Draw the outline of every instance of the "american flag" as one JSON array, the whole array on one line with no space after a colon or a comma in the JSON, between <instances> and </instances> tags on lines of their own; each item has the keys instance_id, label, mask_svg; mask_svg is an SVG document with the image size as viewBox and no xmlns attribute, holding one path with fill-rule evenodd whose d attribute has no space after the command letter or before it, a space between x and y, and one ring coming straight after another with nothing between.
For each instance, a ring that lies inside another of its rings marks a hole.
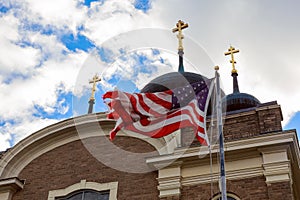
<instances>
[{"instance_id":1,"label":"american flag","mask_svg":"<svg viewBox=\"0 0 300 200\"><path fill-rule=\"evenodd\" d=\"M178 88L161 92L149 93L128 93L116 90L107 92L103 95L103 99L112 99L107 104L109 108L107 116L110 119L118 119L115 128L110 133L111 141L122 128L154 138L159 138L170 134L179 129L187 127L191 127L193 128L197 138L201 144L207 145L208 141L206 135L205 112L208 100L212 80L211 78L210 80L197 82Z\"/></svg>"}]
</instances>

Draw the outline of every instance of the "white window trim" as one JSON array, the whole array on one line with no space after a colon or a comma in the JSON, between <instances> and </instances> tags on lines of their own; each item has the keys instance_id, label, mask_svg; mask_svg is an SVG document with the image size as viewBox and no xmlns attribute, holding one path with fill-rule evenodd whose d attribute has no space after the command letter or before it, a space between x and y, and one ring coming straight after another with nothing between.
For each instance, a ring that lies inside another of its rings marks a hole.
<instances>
[{"instance_id":1,"label":"white window trim","mask_svg":"<svg viewBox=\"0 0 300 200\"><path fill-rule=\"evenodd\" d=\"M117 200L117 194L118 182L101 183L91 182L86 182L86 180L81 180L80 183L77 183L73 185L67 187L63 189L61 189L49 191L48 196L48 200L55 200L56 196L57 197L65 196L73 192L80 190L89 189L101 192L101 191L105 191L109 190L109 200Z\"/></svg>"}]
</instances>

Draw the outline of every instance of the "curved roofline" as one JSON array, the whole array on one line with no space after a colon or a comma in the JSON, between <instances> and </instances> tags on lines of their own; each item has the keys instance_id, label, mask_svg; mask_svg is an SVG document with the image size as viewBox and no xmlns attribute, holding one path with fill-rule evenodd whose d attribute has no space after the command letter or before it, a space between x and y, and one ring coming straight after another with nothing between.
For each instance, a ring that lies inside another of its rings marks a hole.
<instances>
[{"instance_id":1,"label":"curved roofline","mask_svg":"<svg viewBox=\"0 0 300 200\"><path fill-rule=\"evenodd\" d=\"M101 136L107 136L109 132L115 125L115 121L106 119L106 115L103 113L96 113L67 119L44 128L30 135L5 152L0 159L0 179L12 177L17 177L19 174L31 161L49 151L66 144L74 141L91 137ZM164 154L172 152L177 144L176 141L173 145L169 145L169 141L172 139L172 136L158 139L143 137L137 134L125 133L121 130L118 136L134 137L142 140L153 146L160 154ZM104 130L105 131L99 131L99 127Z\"/></svg>"}]
</instances>

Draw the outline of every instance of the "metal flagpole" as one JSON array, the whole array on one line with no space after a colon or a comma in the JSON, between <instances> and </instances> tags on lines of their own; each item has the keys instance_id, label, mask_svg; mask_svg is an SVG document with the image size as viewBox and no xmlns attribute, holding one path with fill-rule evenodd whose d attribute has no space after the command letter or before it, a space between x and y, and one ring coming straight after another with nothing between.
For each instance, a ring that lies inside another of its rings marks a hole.
<instances>
[{"instance_id":1,"label":"metal flagpole","mask_svg":"<svg viewBox=\"0 0 300 200\"><path fill-rule=\"evenodd\" d=\"M218 66L215 67L216 87L216 91L217 115L217 125L219 136L219 141L220 161L220 170L221 192L222 200L227 200L227 198L226 191L227 191L226 187L226 183L225 164L224 145L223 135L222 112L221 92L220 89L220 82L219 78L220 76L218 72L219 68Z\"/></svg>"}]
</instances>

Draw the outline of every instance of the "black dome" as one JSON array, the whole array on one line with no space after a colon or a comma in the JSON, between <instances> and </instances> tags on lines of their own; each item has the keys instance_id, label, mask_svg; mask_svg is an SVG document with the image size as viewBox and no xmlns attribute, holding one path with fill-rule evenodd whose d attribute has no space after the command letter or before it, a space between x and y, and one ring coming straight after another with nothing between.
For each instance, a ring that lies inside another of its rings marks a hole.
<instances>
[{"instance_id":1,"label":"black dome","mask_svg":"<svg viewBox=\"0 0 300 200\"><path fill-rule=\"evenodd\" d=\"M147 84L141 91L142 93L153 92L159 92L164 91L169 89L173 89L186 86L188 84L190 84L201 81L205 81L205 82L209 79L199 74L194 73L190 72L172 72L160 76L154 79ZM207 112L207 116L211 114L211 100L210 100ZM190 99L185 100L187 101L191 101L193 97L191 95ZM224 94L222 90L222 94L224 97ZM212 94L214 93L213 91Z\"/></svg>"},{"instance_id":2,"label":"black dome","mask_svg":"<svg viewBox=\"0 0 300 200\"><path fill-rule=\"evenodd\" d=\"M205 81L208 80L207 78L198 74L189 72L181 72L183 73L177 72L172 72L160 76L154 79L147 84L141 91L142 93L151 92L159 92L164 91L169 89L173 89L179 87L183 87L187 85L189 82L189 84L201 81Z\"/></svg>"},{"instance_id":3,"label":"black dome","mask_svg":"<svg viewBox=\"0 0 300 200\"><path fill-rule=\"evenodd\" d=\"M260 101L258 99L251 95L246 93L240 93L239 90L238 82L237 78L238 74L236 71L233 71L231 75L232 75L233 79L233 93L228 95L227 96L223 98L223 104L224 108L226 105L226 111L228 112L233 111L250 108L257 107L260 103Z\"/></svg>"},{"instance_id":4,"label":"black dome","mask_svg":"<svg viewBox=\"0 0 300 200\"><path fill-rule=\"evenodd\" d=\"M260 101L258 99L251 95L246 93L242 93L236 92L226 96L223 100L224 105L226 102L226 111L228 112L238 110L255 107L259 105L260 103Z\"/></svg>"}]
</instances>

